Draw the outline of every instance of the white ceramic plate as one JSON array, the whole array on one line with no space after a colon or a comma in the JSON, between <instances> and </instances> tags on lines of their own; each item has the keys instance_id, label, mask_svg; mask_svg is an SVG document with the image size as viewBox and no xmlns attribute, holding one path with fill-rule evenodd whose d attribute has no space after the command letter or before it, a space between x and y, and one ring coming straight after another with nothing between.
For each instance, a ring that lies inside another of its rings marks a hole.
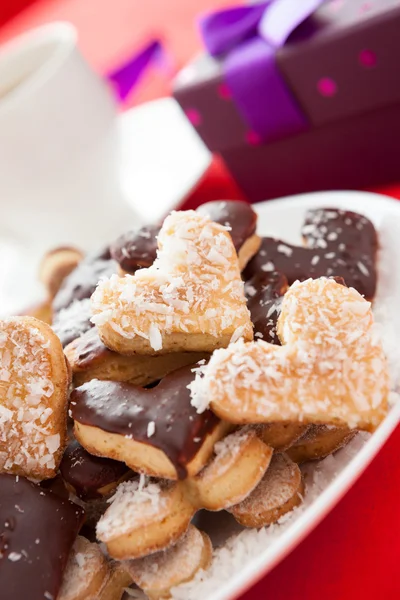
<instances>
[{"instance_id":1,"label":"white ceramic plate","mask_svg":"<svg viewBox=\"0 0 400 600\"><path fill-rule=\"evenodd\" d=\"M218 550L209 575L193 589L180 588L175 598L189 600L231 600L236 598L265 575L295 547L323 518L335 505L357 479L372 460L400 421L400 402L394 404L385 420L373 435L360 434L344 449L321 462L307 467L307 477L309 492L301 509L297 509L283 524L270 528L257 540L247 537L254 532L243 532L245 549L238 550L240 542L228 543L221 555ZM400 243L396 238L400 229L400 202L379 195L361 192L319 192L257 204L256 209L259 215L258 232L262 235L272 235L292 243L300 243L300 229L305 211L310 208L321 207L338 207L358 212L370 218L378 229L385 256L381 256L380 264L386 264L389 256L393 266L400 261ZM390 312L390 307L396 308L400 301L400 281L393 282L393 274L397 272L390 267L390 279L380 270L380 279L376 301L377 307ZM394 337L400 337L400 322L397 316L397 322L391 318ZM387 294L392 296L391 303L387 302ZM390 338L385 345L392 347ZM395 363L398 358L391 356Z\"/></svg>"},{"instance_id":2,"label":"white ceramic plate","mask_svg":"<svg viewBox=\"0 0 400 600\"><path fill-rule=\"evenodd\" d=\"M171 98L164 98L143 104L120 115L120 135L122 147L122 170L121 175L124 194L136 213L143 222L154 221L180 205L197 183L208 167L211 161L211 154L187 120L177 102Z\"/></svg>"}]
</instances>

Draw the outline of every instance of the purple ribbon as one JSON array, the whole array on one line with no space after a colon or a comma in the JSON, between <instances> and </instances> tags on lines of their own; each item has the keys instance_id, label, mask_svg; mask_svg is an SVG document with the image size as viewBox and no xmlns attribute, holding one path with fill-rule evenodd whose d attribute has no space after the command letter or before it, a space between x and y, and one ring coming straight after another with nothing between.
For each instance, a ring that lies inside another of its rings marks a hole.
<instances>
[{"instance_id":1,"label":"purple ribbon","mask_svg":"<svg viewBox=\"0 0 400 600\"><path fill-rule=\"evenodd\" d=\"M159 40L153 40L128 59L128 61L110 73L105 76L112 84L120 100L124 101L135 88L139 82L140 78L148 67L161 59L165 58L164 51Z\"/></svg>"},{"instance_id":2,"label":"purple ribbon","mask_svg":"<svg viewBox=\"0 0 400 600\"><path fill-rule=\"evenodd\" d=\"M290 134L294 134L307 128L307 119L283 78L276 63L276 51L285 44L290 34L326 0L268 0L257 4L231 8L209 14L199 21L200 29L206 48L212 56L223 58L224 78L239 112L251 129L264 141L271 141Z\"/></svg>"}]
</instances>

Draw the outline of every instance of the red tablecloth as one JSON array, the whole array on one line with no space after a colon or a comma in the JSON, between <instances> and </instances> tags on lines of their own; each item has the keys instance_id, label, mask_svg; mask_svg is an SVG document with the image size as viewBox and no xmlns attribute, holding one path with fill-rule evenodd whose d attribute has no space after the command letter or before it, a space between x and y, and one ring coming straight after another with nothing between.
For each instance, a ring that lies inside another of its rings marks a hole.
<instances>
[{"instance_id":1,"label":"red tablecloth","mask_svg":"<svg viewBox=\"0 0 400 600\"><path fill-rule=\"evenodd\" d=\"M358 598L365 600L394 600L400 598L400 583L397 572L400 555L400 512L397 508L397 495L400 491L400 465L397 460L397 450L400 446L400 428L398 428L379 455L352 489L316 530L275 569L244 596L242 600L258 600L264 598L275 600L343 600ZM53 20L69 20L79 28L82 50L92 65L101 72L114 65L151 36L161 36L175 59L177 67L182 66L199 48L199 40L193 24L195 15L216 6L233 5L233 0L40 0L0 30L0 42L32 26ZM243 197L219 160L214 160L213 165L184 205L193 207L206 200L225 198L238 198ZM169 94L169 83L160 74L152 73L144 81L134 103ZM400 185L377 190L400 198Z\"/></svg>"}]
</instances>

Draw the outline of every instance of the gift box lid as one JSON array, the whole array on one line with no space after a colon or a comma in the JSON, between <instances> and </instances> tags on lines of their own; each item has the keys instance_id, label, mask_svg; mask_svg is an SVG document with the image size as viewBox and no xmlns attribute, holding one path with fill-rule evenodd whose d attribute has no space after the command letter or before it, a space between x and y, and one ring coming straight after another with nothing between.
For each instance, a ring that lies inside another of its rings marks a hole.
<instances>
[{"instance_id":1,"label":"gift box lid","mask_svg":"<svg viewBox=\"0 0 400 600\"><path fill-rule=\"evenodd\" d=\"M295 29L283 46L276 49L275 56L276 65L285 85L304 116L305 128L318 127L336 120L345 118L400 102L400 79L397 75L398 58L400 54L400 0L331 0L321 6L308 18ZM220 150L245 143L257 144L264 140L248 123L226 82L226 58L213 58L208 55L201 55L179 73L174 83L174 95L205 142L213 150ZM245 71L243 75L249 94L257 92L257 82L247 79ZM265 93L265 104L268 111L268 94ZM286 130L282 135L289 135Z\"/></svg>"}]
</instances>

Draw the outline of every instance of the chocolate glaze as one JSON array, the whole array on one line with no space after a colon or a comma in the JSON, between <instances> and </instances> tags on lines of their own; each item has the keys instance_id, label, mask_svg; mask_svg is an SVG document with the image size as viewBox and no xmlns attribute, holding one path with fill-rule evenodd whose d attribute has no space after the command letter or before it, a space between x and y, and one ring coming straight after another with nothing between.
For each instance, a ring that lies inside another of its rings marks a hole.
<instances>
[{"instance_id":1,"label":"chocolate glaze","mask_svg":"<svg viewBox=\"0 0 400 600\"><path fill-rule=\"evenodd\" d=\"M88 299L84 299L83 301L76 300L74 303L57 313L55 313L52 327L64 347L94 327L91 321L90 305Z\"/></svg>"},{"instance_id":2,"label":"chocolate glaze","mask_svg":"<svg viewBox=\"0 0 400 600\"><path fill-rule=\"evenodd\" d=\"M231 227L230 234L237 253L246 240L252 236L256 231L257 215L249 203L242 201L211 201L198 207L197 212L203 215L207 215L215 222Z\"/></svg>"},{"instance_id":3,"label":"chocolate glaze","mask_svg":"<svg viewBox=\"0 0 400 600\"><path fill-rule=\"evenodd\" d=\"M54 298L52 306L55 313L59 312L61 309L66 308L75 300L82 300L90 297L94 291L101 277L108 277L117 272L117 263L108 257L109 251L107 249L95 255L89 255L79 263L75 269L66 277L60 289Z\"/></svg>"},{"instance_id":4,"label":"chocolate glaze","mask_svg":"<svg viewBox=\"0 0 400 600\"><path fill-rule=\"evenodd\" d=\"M190 393L186 386L194 379L193 365L175 371L163 378L157 386L147 389L127 383L93 380L75 389L71 396L71 410L74 420L84 424L129 437L136 441L158 448L163 451L175 467L179 478L184 479L187 474L186 466L195 456L207 435L213 431L219 422L218 418L210 411L206 411L199 415L190 403ZM154 421L155 431L151 437L147 436L148 424Z\"/></svg>"},{"instance_id":5,"label":"chocolate glaze","mask_svg":"<svg viewBox=\"0 0 400 600\"><path fill-rule=\"evenodd\" d=\"M69 553L83 522L84 512L80 507L33 483L22 477L0 474L0 587L2 600L34 600L57 599Z\"/></svg>"},{"instance_id":6,"label":"chocolate glaze","mask_svg":"<svg viewBox=\"0 0 400 600\"><path fill-rule=\"evenodd\" d=\"M263 272L261 271L245 283L245 292L248 299L247 304L251 314L251 320L254 326L254 333L255 339L262 339L267 342L277 345L281 345L277 332L277 321L280 313L283 295L286 291L288 286L286 277L281 273L275 271L271 272Z\"/></svg>"},{"instance_id":7,"label":"chocolate glaze","mask_svg":"<svg viewBox=\"0 0 400 600\"><path fill-rule=\"evenodd\" d=\"M154 225L146 226L139 229L129 231L118 238L110 247L112 257L117 261L121 268L125 271L133 274L137 269L148 267L152 265L157 255L157 236L161 227L160 223Z\"/></svg>"},{"instance_id":8,"label":"chocolate glaze","mask_svg":"<svg viewBox=\"0 0 400 600\"><path fill-rule=\"evenodd\" d=\"M113 355L115 353L108 349L102 342L100 338L96 327L93 327L75 341L75 352L76 354L75 363L81 367L84 368L92 364L96 361L104 358L109 355Z\"/></svg>"},{"instance_id":9,"label":"chocolate glaze","mask_svg":"<svg viewBox=\"0 0 400 600\"><path fill-rule=\"evenodd\" d=\"M245 292L247 299L247 305L251 314L251 318L254 328L254 335L255 339L261 339L269 343L277 345L281 345L279 337L277 333L277 322L280 314L283 297L288 288L288 283L286 278L283 274L276 271L270 272L261 272L256 275L245 283ZM346 285L342 277L332 277L339 285Z\"/></svg>"},{"instance_id":10,"label":"chocolate glaze","mask_svg":"<svg viewBox=\"0 0 400 600\"><path fill-rule=\"evenodd\" d=\"M140 268L152 266L157 254L157 238L161 225L157 224L130 231L120 237L111 246L111 254L123 270L132 274ZM200 214L209 216L215 222L231 227L230 233L236 250L239 251L246 240L254 234L256 229L257 215L249 204L243 201L212 201L200 206L197 210Z\"/></svg>"},{"instance_id":11,"label":"chocolate glaze","mask_svg":"<svg viewBox=\"0 0 400 600\"><path fill-rule=\"evenodd\" d=\"M376 290L377 276L375 263L377 248L377 236L372 223L362 216L351 212L327 208L308 211L302 230L303 235L308 245L307 248L291 245L273 238L263 238L259 252L249 263L244 272L244 278L248 280L261 271L267 272L276 270L282 272L287 278L290 286L294 281L325 276L338 276L343 278L349 287L353 287L368 299L373 299Z\"/></svg>"},{"instance_id":12,"label":"chocolate glaze","mask_svg":"<svg viewBox=\"0 0 400 600\"><path fill-rule=\"evenodd\" d=\"M63 456L60 466L60 471L64 481L74 489L77 496L85 500L97 498L101 498L102 494L97 490L114 483L116 483L130 470L124 463L110 459L97 457L90 454L75 440L72 440L68 445Z\"/></svg>"}]
</instances>

